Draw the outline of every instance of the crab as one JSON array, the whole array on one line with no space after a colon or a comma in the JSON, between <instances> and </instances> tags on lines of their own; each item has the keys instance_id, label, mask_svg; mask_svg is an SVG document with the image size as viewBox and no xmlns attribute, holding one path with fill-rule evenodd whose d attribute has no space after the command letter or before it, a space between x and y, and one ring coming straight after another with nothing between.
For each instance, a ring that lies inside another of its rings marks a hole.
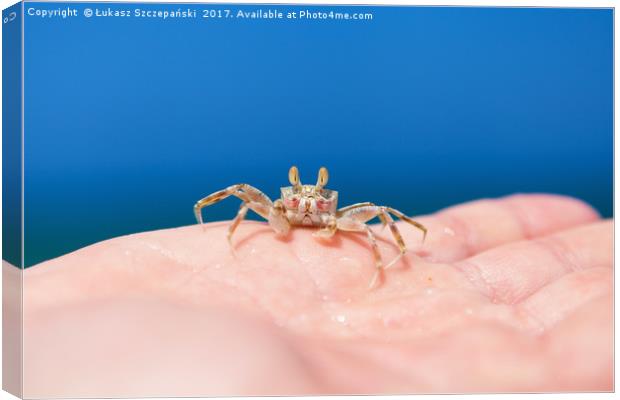
<instances>
[{"instance_id":1,"label":"crab","mask_svg":"<svg viewBox=\"0 0 620 400\"><path fill-rule=\"evenodd\" d=\"M292 226L319 227L312 235L328 240L338 231L365 232L372 248L376 271L369 284L370 289L374 286L381 271L395 265L407 251L404 241L392 215L412 225L423 232L422 243L426 237L427 228L395 209L387 206L379 206L369 202L356 203L339 209L337 208L338 192L325 188L328 181L328 171L324 166L319 169L316 185L308 185L300 183L299 172L297 166L291 166L288 176L291 186L282 187L280 199L273 201L261 191L250 185L242 183L233 185L213 193L198 201L193 207L197 223L203 225L202 212L203 208L214 204L232 195L242 200L238 213L229 227L227 238L232 249L232 237L236 229L246 216L249 209L268 221L270 226L277 234L286 235ZM384 227L388 225L400 252L392 261L384 266L374 232L367 223L375 217L379 219Z\"/></svg>"}]
</instances>

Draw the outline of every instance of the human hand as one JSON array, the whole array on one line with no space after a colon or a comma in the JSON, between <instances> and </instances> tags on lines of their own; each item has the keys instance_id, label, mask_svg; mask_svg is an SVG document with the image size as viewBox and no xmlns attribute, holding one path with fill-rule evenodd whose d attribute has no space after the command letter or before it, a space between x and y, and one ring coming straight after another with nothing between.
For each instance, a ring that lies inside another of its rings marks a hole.
<instances>
[{"instance_id":1,"label":"human hand","mask_svg":"<svg viewBox=\"0 0 620 400\"><path fill-rule=\"evenodd\" d=\"M339 232L329 241L313 238L311 229L294 228L287 238L276 237L265 223L245 222L237 229L232 253L226 238L227 222L207 224L205 231L196 226L142 233L105 241L24 270L24 395L28 397L77 397L442 393L541 391L613 391L612 267L613 263L612 221L601 221L591 208L574 199L545 195L522 195L463 204L417 220L429 228L426 243L420 244L421 233L407 224L398 223L410 253L381 276L379 287L367 290L375 265L365 235ZM374 227L385 262L398 255L388 230Z\"/></svg>"}]
</instances>

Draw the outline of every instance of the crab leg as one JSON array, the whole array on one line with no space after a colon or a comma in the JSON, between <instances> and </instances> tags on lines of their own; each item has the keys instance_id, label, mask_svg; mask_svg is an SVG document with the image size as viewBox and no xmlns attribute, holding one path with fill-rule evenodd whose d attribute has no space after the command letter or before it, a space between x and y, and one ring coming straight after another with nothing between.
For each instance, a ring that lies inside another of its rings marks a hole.
<instances>
[{"instance_id":1,"label":"crab leg","mask_svg":"<svg viewBox=\"0 0 620 400\"><path fill-rule=\"evenodd\" d=\"M407 216L398 210L391 207L381 206L377 206L372 203L360 203L340 209L337 213L338 216L347 216L354 215L356 219L366 222L376 216L386 222L383 223L394 227L396 229L392 229L393 234L398 231L395 225L389 223L391 218L388 219L390 213L394 215L398 218L410 224L419 229L423 232L423 241L425 240L427 232L427 228ZM380 218L382 214L384 218Z\"/></svg>"},{"instance_id":2,"label":"crab leg","mask_svg":"<svg viewBox=\"0 0 620 400\"><path fill-rule=\"evenodd\" d=\"M382 206L382 214L386 219L391 231L392 235L398 246L400 250L399 255L394 258L391 262L387 264L385 268L389 268L399 261L406 252L407 250L403 239L401 234L392 217L388 214Z\"/></svg>"},{"instance_id":3,"label":"crab leg","mask_svg":"<svg viewBox=\"0 0 620 400\"><path fill-rule=\"evenodd\" d=\"M254 202L259 203L265 206L266 212L262 209L256 212L267 220L269 216L268 210L273 204L269 197L267 196L259 190L247 184L236 184L207 196L196 203L194 207L194 214L199 224L203 223L201 211L204 207L214 204L232 195L237 197L247 203Z\"/></svg>"},{"instance_id":4,"label":"crab leg","mask_svg":"<svg viewBox=\"0 0 620 400\"><path fill-rule=\"evenodd\" d=\"M399 261L403 257L407 250L402 235L390 214L390 211L400 219L411 224L420 229L426 234L426 228L422 225L414 221L399 211L389 207L377 206L372 203L367 202L365 203L360 203L340 209L337 214L342 218L351 218L363 223L365 223L375 217L379 217L384 224L389 226L392 235L400 251L399 255L396 257L385 266L385 269L389 268ZM339 223L337 228L340 228Z\"/></svg>"},{"instance_id":5,"label":"crab leg","mask_svg":"<svg viewBox=\"0 0 620 400\"><path fill-rule=\"evenodd\" d=\"M369 288L372 288L378 280L379 275L383 268L383 261L377 244L375 235L370 226L363 222L348 216L343 216L337 219L337 229L343 231L362 232L366 231L373 253L376 267L376 271L369 284Z\"/></svg>"},{"instance_id":6,"label":"crab leg","mask_svg":"<svg viewBox=\"0 0 620 400\"><path fill-rule=\"evenodd\" d=\"M357 203L347 206L341 208L337 210L337 216L341 216L345 214L349 211L356 208L372 206L376 206L374 203L370 202L360 202L362 203Z\"/></svg>"},{"instance_id":7,"label":"crab leg","mask_svg":"<svg viewBox=\"0 0 620 400\"><path fill-rule=\"evenodd\" d=\"M381 257L374 233L370 227L366 224L363 225L367 233L368 238L371 244L375 261L376 271L371 280L369 284L369 288L373 288L376 283L383 267L383 263Z\"/></svg>"},{"instance_id":8,"label":"crab leg","mask_svg":"<svg viewBox=\"0 0 620 400\"><path fill-rule=\"evenodd\" d=\"M269 215L269 208L261 203L253 202L243 202L240 206L238 213L229 227L227 238L229 243L232 249L232 237L234 233L239 225L245 218L249 209L261 216L265 215Z\"/></svg>"},{"instance_id":9,"label":"crab leg","mask_svg":"<svg viewBox=\"0 0 620 400\"><path fill-rule=\"evenodd\" d=\"M394 221L390 214L391 213L395 215L400 219L406 222L423 231L423 237L422 241L423 243L426 237L427 229L421 224L413 220L405 215L401 212L397 210L390 207L380 207L382 210L383 215L384 215L391 230L392 234L400 249L400 254L395 258L385 267L386 269L390 267L400 260L407 250L403 239L401 234Z\"/></svg>"},{"instance_id":10,"label":"crab leg","mask_svg":"<svg viewBox=\"0 0 620 400\"><path fill-rule=\"evenodd\" d=\"M386 211L392 214L393 214L401 220L406 222L421 230L423 233L423 237L422 241L423 243L425 239L427 234L427 228L423 225L415 221L399 211L390 207L384 207Z\"/></svg>"},{"instance_id":11,"label":"crab leg","mask_svg":"<svg viewBox=\"0 0 620 400\"><path fill-rule=\"evenodd\" d=\"M242 222L247 214L248 208L249 210L247 203L243 202L240 206L238 213L229 227L227 237L230 247L233 248L232 245L232 236L240 223Z\"/></svg>"},{"instance_id":12,"label":"crab leg","mask_svg":"<svg viewBox=\"0 0 620 400\"><path fill-rule=\"evenodd\" d=\"M385 227L386 223L390 228L391 233L400 250L400 254L386 265L386 269L394 265L406 252L406 248L401 234L392 217L386 211L385 207L377 206L372 203L358 203L360 204L347 207L338 211L339 215L342 211L342 216L339 218L350 218L358 221L364 224L375 217L379 217L384 224ZM340 229L340 224L337 225Z\"/></svg>"},{"instance_id":13,"label":"crab leg","mask_svg":"<svg viewBox=\"0 0 620 400\"><path fill-rule=\"evenodd\" d=\"M374 206L372 207L377 207L374 203L370 202L361 202L363 203L358 203L347 206L344 207L339 209L336 214L338 217L343 215L347 213L348 211L363 207ZM386 226L387 222L387 221L383 215L383 214L376 215L380 220L384 228Z\"/></svg>"}]
</instances>

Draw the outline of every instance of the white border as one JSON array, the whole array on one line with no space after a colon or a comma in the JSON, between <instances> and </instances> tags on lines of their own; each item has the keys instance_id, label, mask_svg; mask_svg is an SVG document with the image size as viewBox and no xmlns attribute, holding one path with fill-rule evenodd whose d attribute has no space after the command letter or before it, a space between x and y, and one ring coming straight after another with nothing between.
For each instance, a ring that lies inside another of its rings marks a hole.
<instances>
[{"instance_id":1,"label":"white border","mask_svg":"<svg viewBox=\"0 0 620 400\"><path fill-rule=\"evenodd\" d=\"M231 2L207 0L206 1L178 0L160 1L147 0L143 1L109 1L117 3L123 2L130 3L185 3L260 4L264 3L277 4L306 4L329 5L361 5L444 6L504 7L556 7L605 8L615 8L617 1L600 1L596 0L586 1L571 0L511 1L483 1L427 0L422 2L407 0L318 0L299 2L276 0L263 1L259 0L229 1ZM536 394L532 395L522 394L465 395L450 395L449 399L469 399L481 397L492 399L517 399L528 396L542 397L546 399L590 399L613 398L615 394L597 393L572 393L568 394ZM620 145L615 141L615 133L617 129L617 121L615 117L618 110L616 99L616 80L617 68L615 47L618 37L615 28L615 10L614 13L614 213L619 204L615 195L615 188L618 182L618 167L615 156ZM374 396L374 398L396 400L419 397L413 395L411 396ZM1 9L7 8L18 1L12 0L0 0ZM447 395L425 395L424 399L447 399ZM359 398L361 396L333 396L328 398L335 400ZM0 400L16 398L6 392L0 391ZM620 242L614 223L614 249ZM78 2L85 3L98 1L54 1L42 0L49 2ZM614 297L615 307L614 306L615 318L618 314L617 298ZM618 369L614 367L614 380L618 383ZM22 130L24 121L23 96L22 97ZM23 165L24 159L22 154L22 190L23 188ZM264 397L245 397L249 399L264 399ZM303 397L311 400L319 397L316 396ZM22 132L22 153L23 151L23 130ZM22 40L23 36L24 23L22 24ZM0 43L2 38L2 33L0 29ZM0 340L1 338L1 319L0 321ZM614 273L614 289L616 279ZM1 159L1 144L0 146L0 161ZM22 191L22 207L23 203L23 189ZM22 227L23 225L23 210L22 212ZM0 299L2 289L0 284ZM2 368L0 363L0 378ZM1 67L1 53L0 55L0 69ZM0 92L2 88L0 80ZM163 398L167 399L178 399L176 398ZM2 119L0 114L0 124ZM291 397L282 397L286 399ZM0 357L2 353L0 349Z\"/></svg>"}]
</instances>

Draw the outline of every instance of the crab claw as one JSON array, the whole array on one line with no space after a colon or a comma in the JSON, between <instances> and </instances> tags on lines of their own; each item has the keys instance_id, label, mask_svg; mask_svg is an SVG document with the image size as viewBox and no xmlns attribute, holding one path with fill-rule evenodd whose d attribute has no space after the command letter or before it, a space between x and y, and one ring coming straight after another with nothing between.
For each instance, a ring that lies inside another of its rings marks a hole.
<instances>
[{"instance_id":1,"label":"crab claw","mask_svg":"<svg viewBox=\"0 0 620 400\"><path fill-rule=\"evenodd\" d=\"M315 237L323 239L328 239L334 236L335 232L334 230L328 228L324 228L314 232L312 235Z\"/></svg>"},{"instance_id":2,"label":"crab claw","mask_svg":"<svg viewBox=\"0 0 620 400\"><path fill-rule=\"evenodd\" d=\"M275 202L274 206L270 208L269 212L268 221L271 227L277 234L284 235L288 234L290 227L290 223L286 217L282 203L279 200Z\"/></svg>"},{"instance_id":3,"label":"crab claw","mask_svg":"<svg viewBox=\"0 0 620 400\"><path fill-rule=\"evenodd\" d=\"M328 217L324 217L323 221L325 225L322 229L318 230L313 233L313 236L318 238L327 239L333 237L337 230L337 220L333 215Z\"/></svg>"}]
</instances>

